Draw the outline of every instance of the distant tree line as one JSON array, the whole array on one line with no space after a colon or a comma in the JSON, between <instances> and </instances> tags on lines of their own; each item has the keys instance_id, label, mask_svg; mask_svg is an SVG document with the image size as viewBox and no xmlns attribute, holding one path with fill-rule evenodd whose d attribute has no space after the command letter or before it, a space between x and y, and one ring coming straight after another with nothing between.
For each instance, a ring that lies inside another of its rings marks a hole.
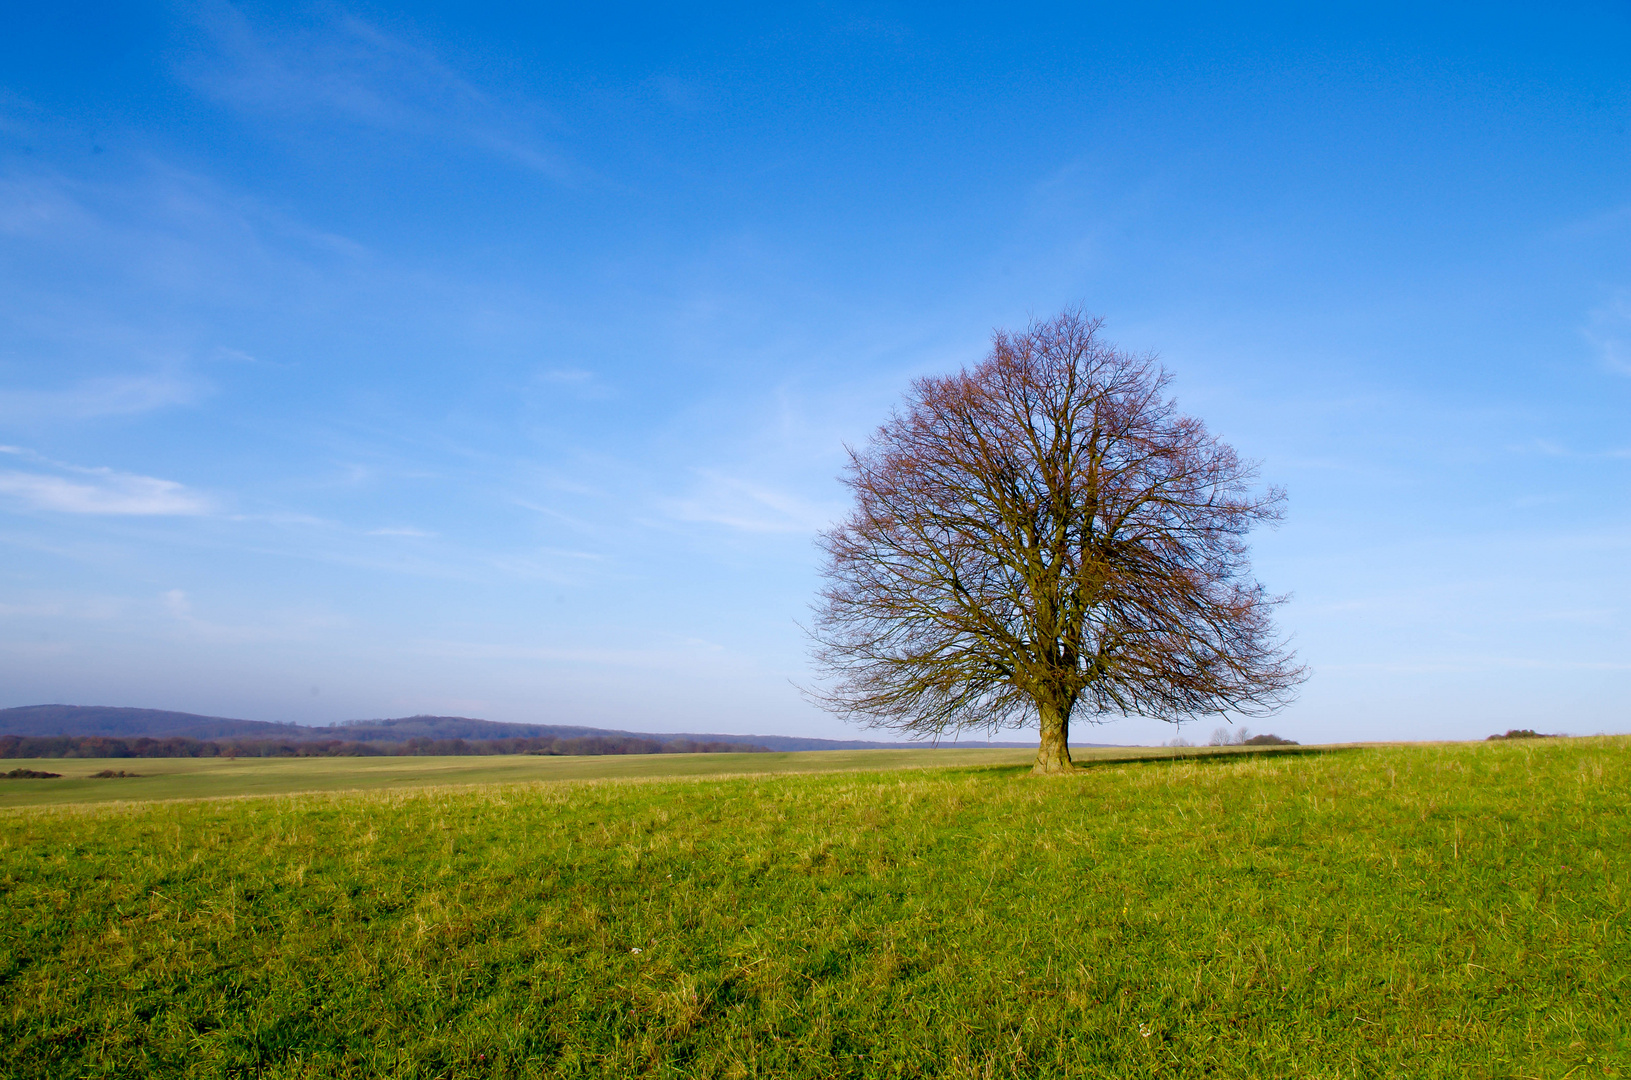
<instances>
[{"instance_id":1,"label":"distant tree line","mask_svg":"<svg viewBox=\"0 0 1631 1080\"><path fill-rule=\"evenodd\" d=\"M149 758L410 756L513 755L519 754L577 756L677 753L722 753L765 752L766 748L746 743L612 736L510 738L483 740L415 738L393 743L338 740L204 740L182 737L28 736L0 735L0 759L33 758Z\"/></svg>"}]
</instances>

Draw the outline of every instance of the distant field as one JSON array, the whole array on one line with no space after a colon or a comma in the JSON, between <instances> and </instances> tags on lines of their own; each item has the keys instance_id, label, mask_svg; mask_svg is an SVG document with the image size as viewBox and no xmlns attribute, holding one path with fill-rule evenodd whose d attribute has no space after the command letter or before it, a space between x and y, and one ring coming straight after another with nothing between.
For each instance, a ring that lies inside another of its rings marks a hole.
<instances>
[{"instance_id":1,"label":"distant field","mask_svg":"<svg viewBox=\"0 0 1631 1080\"><path fill-rule=\"evenodd\" d=\"M56 780L0 779L0 808L108 801L192 799L446 785L627 778L707 776L753 773L794 773L1015 764L1034 760L1035 750L979 749L818 751L778 753L569 756L507 756L281 758L19 759L6 762L6 768L23 767L62 774ZM1082 762L1173 756L1174 750L1087 748L1073 751ZM93 779L101 771L135 772L137 777Z\"/></svg>"},{"instance_id":2,"label":"distant field","mask_svg":"<svg viewBox=\"0 0 1631 1080\"><path fill-rule=\"evenodd\" d=\"M1631 739L1377 747L1334 753L1104 760L1073 778L1039 782L1024 775L1025 751L875 752L697 757L692 778L616 781L689 765L665 759L277 759L216 775L202 761L45 762L54 771L191 766L157 777L152 792L226 793L314 782L380 790L229 800L30 807L0 812L0 1076L1230 1076L1595 1077L1631 1072ZM785 774L699 780L701 770L784 769ZM122 781L0 781L12 786Z\"/></svg>"},{"instance_id":3,"label":"distant field","mask_svg":"<svg viewBox=\"0 0 1631 1080\"><path fill-rule=\"evenodd\" d=\"M1034 757L1034 751L976 750L829 751L778 753L563 756L501 755L426 757L68 759L29 759L6 763L60 773L61 780L0 779L0 808L123 800L172 800L453 785L661 777L713 776L746 773L791 773L925 767L933 765L1014 763ZM91 779L92 774L105 770L137 772L137 778Z\"/></svg>"}]
</instances>

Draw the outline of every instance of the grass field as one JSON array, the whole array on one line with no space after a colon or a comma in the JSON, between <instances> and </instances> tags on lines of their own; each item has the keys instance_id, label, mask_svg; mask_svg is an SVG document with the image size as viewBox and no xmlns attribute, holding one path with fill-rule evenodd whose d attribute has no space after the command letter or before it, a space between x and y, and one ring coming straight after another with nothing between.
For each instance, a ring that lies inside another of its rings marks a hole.
<instances>
[{"instance_id":1,"label":"grass field","mask_svg":"<svg viewBox=\"0 0 1631 1080\"><path fill-rule=\"evenodd\" d=\"M612 755L586 756L480 755L445 757L383 756L378 757L276 758L45 759L23 762L26 766L62 774L59 780L0 779L0 808L89 802L171 800L494 783L798 772L851 771L863 766L875 770L921 767L937 763L1013 763L1029 759L1034 751L980 750L836 751L785 753ZM91 774L105 770L137 772L136 778L94 779Z\"/></svg>"},{"instance_id":2,"label":"grass field","mask_svg":"<svg viewBox=\"0 0 1631 1080\"><path fill-rule=\"evenodd\" d=\"M45 759L22 762L27 767L61 774L58 780L0 779L0 808L96 802L192 799L431 786L573 780L826 772L879 771L910 768L1021 764L1034 760L1035 750L977 749L821 751L780 753L571 756L510 756L274 758ZM1218 751L1094 747L1073 750L1083 764L1202 753ZM117 770L140 775L101 779L92 774ZM1270 753L1285 751L1233 748L1223 752Z\"/></svg>"},{"instance_id":3,"label":"grass field","mask_svg":"<svg viewBox=\"0 0 1631 1080\"><path fill-rule=\"evenodd\" d=\"M952 767L705 777L508 782L240 799L25 807L0 812L0 1075L25 1076L1231 1076L1588 1077L1631 1073L1631 912L1631 739L1359 748L1340 753L1104 761L1066 780L1034 781L1002 751L969 751ZM778 755L752 755L752 767L787 767ZM477 779L430 771L408 781ZM640 764L576 758L573 767Z\"/></svg>"}]
</instances>

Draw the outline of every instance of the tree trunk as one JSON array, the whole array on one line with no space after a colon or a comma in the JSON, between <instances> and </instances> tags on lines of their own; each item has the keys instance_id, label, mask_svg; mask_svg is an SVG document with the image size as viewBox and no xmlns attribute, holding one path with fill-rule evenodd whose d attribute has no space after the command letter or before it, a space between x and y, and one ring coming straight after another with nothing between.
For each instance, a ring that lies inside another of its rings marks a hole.
<instances>
[{"instance_id":1,"label":"tree trunk","mask_svg":"<svg viewBox=\"0 0 1631 1080\"><path fill-rule=\"evenodd\" d=\"M1033 775L1054 775L1067 774L1074 771L1068 747L1069 710L1053 703L1039 702L1041 733L1038 755L1033 770Z\"/></svg>"}]
</instances>

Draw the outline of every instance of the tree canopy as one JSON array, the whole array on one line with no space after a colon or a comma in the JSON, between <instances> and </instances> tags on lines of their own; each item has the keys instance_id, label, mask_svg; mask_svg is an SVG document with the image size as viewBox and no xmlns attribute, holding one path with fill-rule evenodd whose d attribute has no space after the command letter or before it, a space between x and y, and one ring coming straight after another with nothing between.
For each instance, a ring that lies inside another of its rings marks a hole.
<instances>
[{"instance_id":1,"label":"tree canopy","mask_svg":"<svg viewBox=\"0 0 1631 1080\"><path fill-rule=\"evenodd\" d=\"M843 481L854 497L849 515L821 536L826 576L812 629L826 682L817 695L826 706L851 718L921 736L1040 723L1039 772L1068 771L1071 716L1141 715L1177 721L1205 714L1262 714L1282 706L1304 674L1272 625L1274 598L1252 577L1245 537L1253 526L1280 518L1286 496L1277 488L1258 490L1256 468L1179 409L1167 392L1170 376L1153 357L1129 354L1100 339L1101 320L1069 310L1015 334L997 332L990 353L970 370L915 381L904 402L861 450L851 449Z\"/></svg>"}]
</instances>

